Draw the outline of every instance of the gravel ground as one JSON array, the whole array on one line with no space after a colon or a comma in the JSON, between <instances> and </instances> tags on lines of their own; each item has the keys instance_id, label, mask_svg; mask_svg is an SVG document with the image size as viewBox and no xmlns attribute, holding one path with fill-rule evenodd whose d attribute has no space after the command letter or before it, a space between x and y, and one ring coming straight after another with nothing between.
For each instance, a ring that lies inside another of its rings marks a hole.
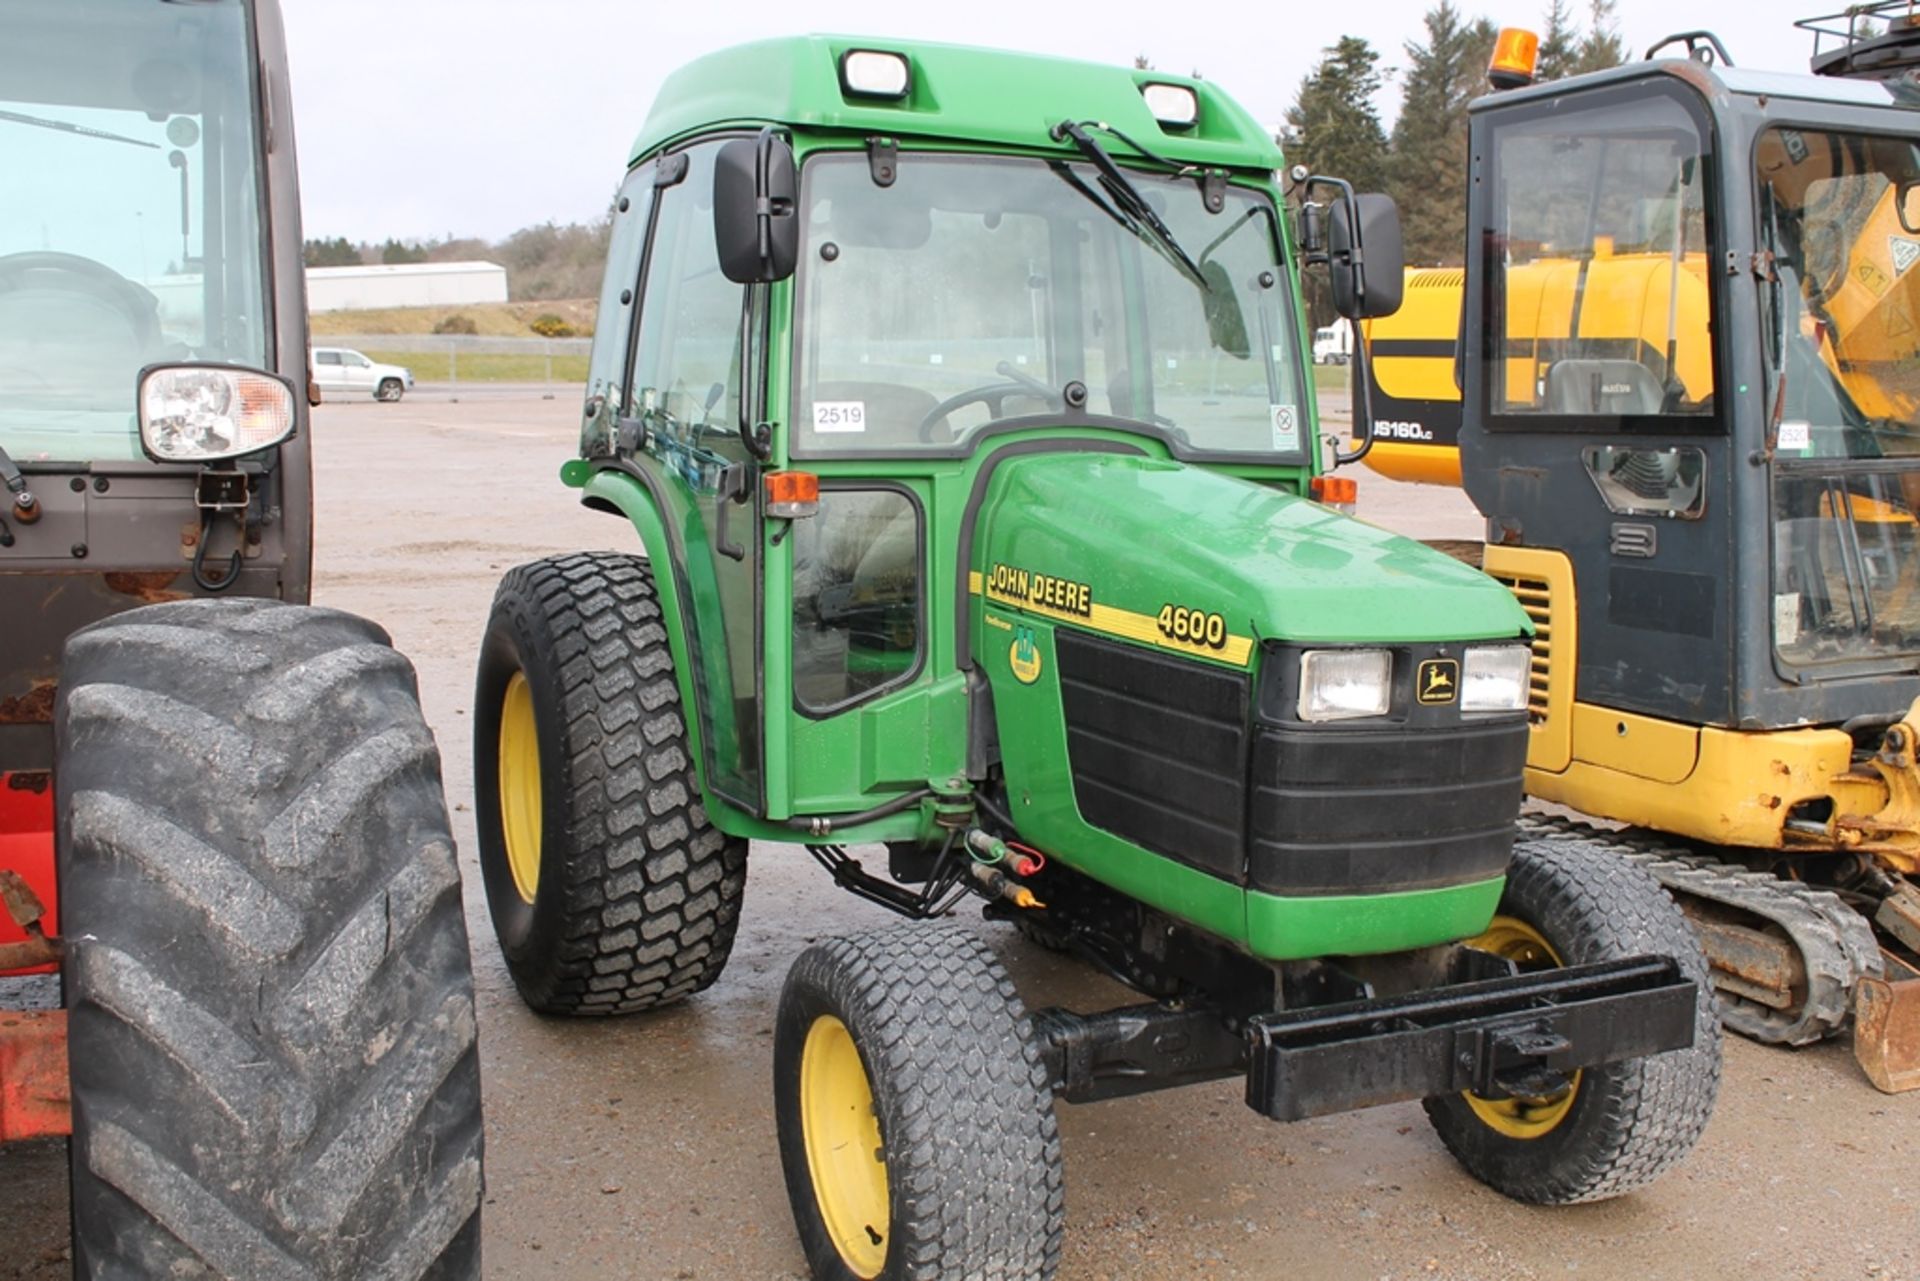
<instances>
[{"instance_id":1,"label":"gravel ground","mask_svg":"<svg viewBox=\"0 0 1920 1281\"><path fill-rule=\"evenodd\" d=\"M562 1022L537 1018L519 1005L493 942L474 866L469 726L473 656L496 578L510 565L560 550L635 547L630 528L577 506L554 474L573 446L575 403L527 396L328 405L316 412L319 465L317 600L377 618L419 668L428 719L440 738L456 836L462 841L480 1006L489 1149L486 1248L490 1277L711 1279L800 1277L802 1269L775 1150L769 1082L773 1009L786 964L811 939L892 919L833 888L796 846L755 845L735 958L715 989L670 1012L620 1021ZM1064 1278L1460 1277L1920 1277L1919 1096L1886 1098L1866 1085L1843 1043L1792 1053L1730 1040L1720 1108L1694 1157L1650 1190L1603 1204L1551 1211L1513 1204L1473 1183L1453 1165L1413 1104L1279 1127L1248 1113L1232 1081L1061 1111L1069 1202ZM59 1144L0 1152L0 1278L63 1275L65 1168ZM1401 486L1361 472L1361 515L1423 537L1474 537L1480 524L1459 493ZM1032 1004L1118 1002L1122 994L1075 964L1036 952L999 925L980 925Z\"/></svg>"}]
</instances>

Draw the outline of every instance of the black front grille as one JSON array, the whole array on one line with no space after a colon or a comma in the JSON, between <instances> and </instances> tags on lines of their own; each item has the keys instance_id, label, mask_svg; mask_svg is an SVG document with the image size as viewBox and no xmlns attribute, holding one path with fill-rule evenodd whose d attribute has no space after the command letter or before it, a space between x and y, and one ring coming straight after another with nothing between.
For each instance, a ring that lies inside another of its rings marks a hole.
<instances>
[{"instance_id":1,"label":"black front grille","mask_svg":"<svg viewBox=\"0 0 1920 1281\"><path fill-rule=\"evenodd\" d=\"M1086 822L1146 848L1236 883L1245 883L1248 677L1184 659L1101 640L1062 626L1054 632L1069 756L1078 809Z\"/></svg>"},{"instance_id":2,"label":"black front grille","mask_svg":"<svg viewBox=\"0 0 1920 1281\"><path fill-rule=\"evenodd\" d=\"M1265 892L1298 896L1430 888L1471 882L1503 873L1510 857L1527 747L1525 717L1516 715L1475 724L1363 730L1324 726L1290 728L1262 725L1254 744L1248 885Z\"/></svg>"}]
</instances>

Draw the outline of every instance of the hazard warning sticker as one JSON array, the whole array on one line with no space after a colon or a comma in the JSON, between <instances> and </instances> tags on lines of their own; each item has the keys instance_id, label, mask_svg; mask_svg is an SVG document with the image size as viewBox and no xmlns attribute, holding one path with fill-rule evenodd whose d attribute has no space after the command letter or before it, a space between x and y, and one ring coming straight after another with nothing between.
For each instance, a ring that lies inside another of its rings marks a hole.
<instances>
[{"instance_id":1,"label":"hazard warning sticker","mask_svg":"<svg viewBox=\"0 0 1920 1281\"><path fill-rule=\"evenodd\" d=\"M1889 248L1895 275L1901 276L1920 259L1920 240L1894 236L1889 236Z\"/></svg>"}]
</instances>

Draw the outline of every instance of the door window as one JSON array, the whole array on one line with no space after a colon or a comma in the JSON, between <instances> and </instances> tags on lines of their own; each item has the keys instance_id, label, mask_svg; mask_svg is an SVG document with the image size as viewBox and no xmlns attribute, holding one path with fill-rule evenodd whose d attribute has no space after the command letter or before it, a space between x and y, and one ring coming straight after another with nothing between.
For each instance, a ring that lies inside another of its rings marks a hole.
<instances>
[{"instance_id":1,"label":"door window","mask_svg":"<svg viewBox=\"0 0 1920 1281\"><path fill-rule=\"evenodd\" d=\"M690 148L684 179L659 191L630 376L632 411L645 424L644 464L659 480L670 510L663 514L681 543L684 612L691 619L690 643L709 787L751 812L761 812L759 660L759 545L753 461L739 433L744 287L728 280L720 270L715 240L712 199L715 142Z\"/></svg>"},{"instance_id":2,"label":"door window","mask_svg":"<svg viewBox=\"0 0 1920 1281\"><path fill-rule=\"evenodd\" d=\"M921 647L922 555L920 513L911 496L899 490L824 490L816 517L793 522L794 585L793 676L796 699L803 711L833 711L912 678L919 666Z\"/></svg>"}]
</instances>

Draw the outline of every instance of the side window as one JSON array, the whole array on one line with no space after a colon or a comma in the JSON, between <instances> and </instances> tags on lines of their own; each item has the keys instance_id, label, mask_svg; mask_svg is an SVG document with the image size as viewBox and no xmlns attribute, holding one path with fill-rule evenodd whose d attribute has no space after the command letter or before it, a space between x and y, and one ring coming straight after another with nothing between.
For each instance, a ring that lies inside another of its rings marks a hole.
<instances>
[{"instance_id":1,"label":"side window","mask_svg":"<svg viewBox=\"0 0 1920 1281\"><path fill-rule=\"evenodd\" d=\"M317 351L315 355L315 363L321 365L338 366L342 363L340 353L336 351Z\"/></svg>"},{"instance_id":2,"label":"side window","mask_svg":"<svg viewBox=\"0 0 1920 1281\"><path fill-rule=\"evenodd\" d=\"M826 489L816 517L793 522L794 585L793 679L796 699L803 710L817 713L833 710L908 678L918 669L921 644L922 559L919 508L905 492L888 489Z\"/></svg>"},{"instance_id":3,"label":"side window","mask_svg":"<svg viewBox=\"0 0 1920 1281\"><path fill-rule=\"evenodd\" d=\"M1496 415L1603 417L1705 417L1713 414L1712 299L1706 208L1707 165L1699 129L1677 99L1651 96L1638 102L1537 116L1502 125L1495 137L1495 231L1502 251L1488 255L1489 291L1497 306L1493 343L1489 343L1491 410Z\"/></svg>"},{"instance_id":4,"label":"side window","mask_svg":"<svg viewBox=\"0 0 1920 1281\"><path fill-rule=\"evenodd\" d=\"M739 348L744 287L728 280L719 267L713 224L712 198L715 143L689 150L686 177L661 192L641 304L642 323L633 362L632 395L636 413L648 422L647 448L682 476L696 492L712 493L737 444L741 355Z\"/></svg>"},{"instance_id":5,"label":"side window","mask_svg":"<svg viewBox=\"0 0 1920 1281\"><path fill-rule=\"evenodd\" d=\"M604 457L613 455L616 421L627 412L624 378L633 320L637 308L642 249L654 202L655 165L648 162L631 171L615 201L607 260L596 317L586 392L586 410L582 426L581 453L583 457Z\"/></svg>"}]
</instances>

